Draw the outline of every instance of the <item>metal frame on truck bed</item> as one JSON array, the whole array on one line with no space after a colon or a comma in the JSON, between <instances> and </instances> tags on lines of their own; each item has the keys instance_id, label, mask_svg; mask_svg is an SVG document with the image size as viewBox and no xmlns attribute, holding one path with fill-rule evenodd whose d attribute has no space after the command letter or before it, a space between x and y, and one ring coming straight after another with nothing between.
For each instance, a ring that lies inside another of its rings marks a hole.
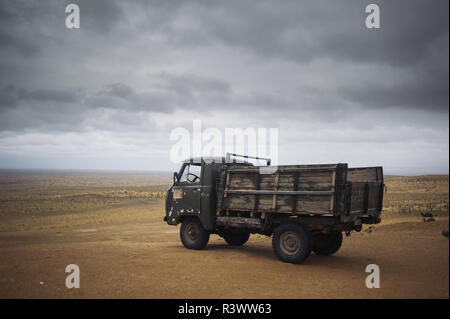
<instances>
[{"instance_id":1,"label":"metal frame on truck bed","mask_svg":"<svg viewBox=\"0 0 450 319\"><path fill-rule=\"evenodd\" d=\"M382 167L350 168L344 163L337 164L268 166L269 170L236 158L237 154L227 154L227 158L195 158L187 160L183 163L179 172L174 173L174 183L167 192L165 221L171 225L182 224L180 235L183 243L187 248L200 249L205 247L211 233L221 235L229 245L243 245L248 239L250 233L258 233L273 237L273 248L278 258L285 262L300 263L308 256L311 250L319 254L330 255L338 250L342 242L342 232L360 231L363 224L380 223L384 187ZM271 159L242 156L246 159L264 160L269 165Z\"/></svg>"}]
</instances>

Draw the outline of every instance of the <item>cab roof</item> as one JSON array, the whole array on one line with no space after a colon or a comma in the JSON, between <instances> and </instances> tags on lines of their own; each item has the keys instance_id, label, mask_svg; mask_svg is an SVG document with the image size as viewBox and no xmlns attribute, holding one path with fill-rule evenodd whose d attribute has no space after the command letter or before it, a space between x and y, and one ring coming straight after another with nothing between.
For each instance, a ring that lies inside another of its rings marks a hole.
<instances>
[{"instance_id":1,"label":"cab roof","mask_svg":"<svg viewBox=\"0 0 450 319\"><path fill-rule=\"evenodd\" d=\"M184 160L183 163L198 163L198 164L202 162L211 163L237 163L242 164L253 165L253 163L251 163L242 159L238 158L230 158L222 157L216 156L218 157L194 157Z\"/></svg>"}]
</instances>

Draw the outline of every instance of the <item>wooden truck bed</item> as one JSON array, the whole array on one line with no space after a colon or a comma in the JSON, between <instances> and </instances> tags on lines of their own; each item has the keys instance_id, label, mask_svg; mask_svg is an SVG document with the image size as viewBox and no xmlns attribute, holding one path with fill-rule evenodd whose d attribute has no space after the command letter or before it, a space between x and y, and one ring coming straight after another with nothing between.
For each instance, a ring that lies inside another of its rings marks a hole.
<instances>
[{"instance_id":1,"label":"wooden truck bed","mask_svg":"<svg viewBox=\"0 0 450 319\"><path fill-rule=\"evenodd\" d=\"M279 166L275 173L269 174L262 174L258 166L225 166L222 170L218 190L218 215L228 212L273 213L294 214L333 215L365 214L373 210L381 212L383 176L382 167L348 169L347 164L329 164L325 165L299 165Z\"/></svg>"},{"instance_id":2,"label":"wooden truck bed","mask_svg":"<svg viewBox=\"0 0 450 319\"><path fill-rule=\"evenodd\" d=\"M382 208L384 186L383 173L382 167L369 167L365 168L349 168L347 175L347 213L354 214L368 214L372 212L381 212Z\"/></svg>"}]
</instances>

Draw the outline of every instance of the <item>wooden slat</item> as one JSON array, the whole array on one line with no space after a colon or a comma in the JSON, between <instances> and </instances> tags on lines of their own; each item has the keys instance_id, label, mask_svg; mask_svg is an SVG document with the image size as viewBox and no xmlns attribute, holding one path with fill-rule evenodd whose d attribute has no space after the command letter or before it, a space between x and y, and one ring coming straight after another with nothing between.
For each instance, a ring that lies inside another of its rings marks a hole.
<instances>
[{"instance_id":1,"label":"wooden slat","mask_svg":"<svg viewBox=\"0 0 450 319\"><path fill-rule=\"evenodd\" d=\"M231 172L227 171L226 178L226 182L224 192L224 197L227 197L227 191L229 187L230 173Z\"/></svg>"},{"instance_id":2,"label":"wooden slat","mask_svg":"<svg viewBox=\"0 0 450 319\"><path fill-rule=\"evenodd\" d=\"M310 172L317 171L333 171L337 168L333 167L314 167L304 168L300 167L288 168L282 168L278 167L277 172L293 172L300 171L307 172L312 171ZM257 168L230 168L228 171L232 173L252 173L259 172L259 168L255 167Z\"/></svg>"},{"instance_id":3,"label":"wooden slat","mask_svg":"<svg viewBox=\"0 0 450 319\"><path fill-rule=\"evenodd\" d=\"M253 212L256 213L258 210L259 197L257 193L255 196L255 200ZM260 190L260 182L261 178L259 177L262 175L258 174L256 176L256 190Z\"/></svg>"},{"instance_id":4,"label":"wooden slat","mask_svg":"<svg viewBox=\"0 0 450 319\"><path fill-rule=\"evenodd\" d=\"M353 182L374 182L378 181L383 178L382 177L381 171L382 167L368 167L364 168L349 168L348 171L347 180Z\"/></svg>"},{"instance_id":5,"label":"wooden slat","mask_svg":"<svg viewBox=\"0 0 450 319\"><path fill-rule=\"evenodd\" d=\"M334 205L334 196L330 196L330 211L333 211ZM336 177L336 172L335 170L332 174L332 182L331 182L333 186L334 189Z\"/></svg>"},{"instance_id":6,"label":"wooden slat","mask_svg":"<svg viewBox=\"0 0 450 319\"><path fill-rule=\"evenodd\" d=\"M277 190L279 191L272 190L274 191L268 190L226 190L225 193L229 194L262 195L307 195L311 196L320 195L331 195L335 192L333 191L289 191Z\"/></svg>"},{"instance_id":7,"label":"wooden slat","mask_svg":"<svg viewBox=\"0 0 450 319\"><path fill-rule=\"evenodd\" d=\"M224 189L223 200L223 210L246 212L251 216L258 216L254 213L317 214L321 215L333 213L339 214L345 207L346 192L344 188L346 182L347 164L333 164L332 165L280 166L274 174L260 174L259 167L233 167L223 170ZM339 197L334 196L340 190Z\"/></svg>"},{"instance_id":8,"label":"wooden slat","mask_svg":"<svg viewBox=\"0 0 450 319\"><path fill-rule=\"evenodd\" d=\"M297 173L296 171L294 174L294 182L293 189L294 191L298 191L299 175L298 171ZM295 194L292 199L292 213L294 213L296 212L297 204L297 197Z\"/></svg>"},{"instance_id":9,"label":"wooden slat","mask_svg":"<svg viewBox=\"0 0 450 319\"><path fill-rule=\"evenodd\" d=\"M278 171L275 175L275 180L274 191L277 192L278 190L279 174L279 172ZM272 209L276 210L276 205L277 197L276 193L274 193L273 198Z\"/></svg>"},{"instance_id":10,"label":"wooden slat","mask_svg":"<svg viewBox=\"0 0 450 319\"><path fill-rule=\"evenodd\" d=\"M247 225L249 224L260 225L261 223L261 219L257 218L234 217L233 217L218 217L217 219L217 223L220 224L225 225L230 223L235 224L243 224Z\"/></svg>"}]
</instances>

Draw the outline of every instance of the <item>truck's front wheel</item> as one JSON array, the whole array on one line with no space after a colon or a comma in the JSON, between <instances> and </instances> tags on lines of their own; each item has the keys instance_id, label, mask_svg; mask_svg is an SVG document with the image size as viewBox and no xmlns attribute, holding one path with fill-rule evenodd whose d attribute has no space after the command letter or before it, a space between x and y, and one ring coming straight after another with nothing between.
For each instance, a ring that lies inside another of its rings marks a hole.
<instances>
[{"instance_id":1,"label":"truck's front wheel","mask_svg":"<svg viewBox=\"0 0 450 319\"><path fill-rule=\"evenodd\" d=\"M183 220L180 230L180 237L183 244L186 248L199 250L205 248L209 240L210 235L203 227L200 221L196 218L187 218Z\"/></svg>"},{"instance_id":2,"label":"truck's front wheel","mask_svg":"<svg viewBox=\"0 0 450 319\"><path fill-rule=\"evenodd\" d=\"M311 237L309 232L302 225L293 223L283 223L275 228L272 241L272 246L276 256L282 261L297 264L302 262L310 255L311 249Z\"/></svg>"},{"instance_id":3,"label":"truck's front wheel","mask_svg":"<svg viewBox=\"0 0 450 319\"><path fill-rule=\"evenodd\" d=\"M331 255L338 251L342 245L343 237L341 232L337 231L333 231L327 234L321 234L313 236L313 246L312 250L319 255Z\"/></svg>"},{"instance_id":4,"label":"truck's front wheel","mask_svg":"<svg viewBox=\"0 0 450 319\"><path fill-rule=\"evenodd\" d=\"M250 235L248 232L226 232L228 233L223 233L219 235L226 241L228 245L233 246L241 246L245 244L248 240Z\"/></svg>"}]
</instances>

